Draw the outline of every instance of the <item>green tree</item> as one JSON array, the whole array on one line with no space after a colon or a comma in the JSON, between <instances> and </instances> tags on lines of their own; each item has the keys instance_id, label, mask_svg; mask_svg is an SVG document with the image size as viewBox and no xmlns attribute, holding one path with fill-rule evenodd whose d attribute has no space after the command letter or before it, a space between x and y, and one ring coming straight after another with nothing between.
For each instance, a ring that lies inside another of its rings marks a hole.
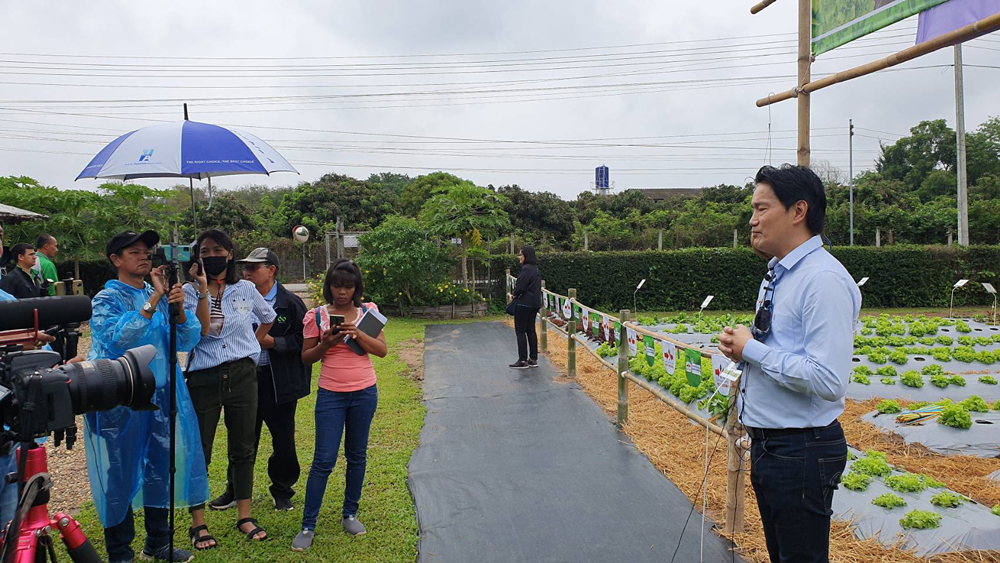
<instances>
[{"instance_id":1,"label":"green tree","mask_svg":"<svg viewBox=\"0 0 1000 563\"><path fill-rule=\"evenodd\" d=\"M414 217L418 216L424 204L436 193L440 190L462 185L475 186L470 182L445 172L436 172L431 174L420 176L403 188L400 198L400 209L404 214Z\"/></svg>"},{"instance_id":2,"label":"green tree","mask_svg":"<svg viewBox=\"0 0 1000 563\"><path fill-rule=\"evenodd\" d=\"M376 174L374 173L369 176L368 183L381 186L390 190L398 196L402 196L403 190L415 180L406 174L400 174L389 172L383 172Z\"/></svg>"},{"instance_id":3,"label":"green tree","mask_svg":"<svg viewBox=\"0 0 1000 563\"><path fill-rule=\"evenodd\" d=\"M339 174L326 174L314 183L303 183L284 196L278 209L278 214L281 218L280 233L288 233L298 224L304 225L314 233L332 229L338 216L343 218L345 227L364 230L374 228L390 215L398 212L398 198L391 189Z\"/></svg>"},{"instance_id":4,"label":"green tree","mask_svg":"<svg viewBox=\"0 0 1000 563\"><path fill-rule=\"evenodd\" d=\"M509 215L514 232L521 238L540 249L557 247L568 241L574 232L574 214L570 203L549 192L532 192L524 190L516 185L498 187L497 193L506 198L507 202L505 209Z\"/></svg>"},{"instance_id":5,"label":"green tree","mask_svg":"<svg viewBox=\"0 0 1000 563\"><path fill-rule=\"evenodd\" d=\"M380 303L398 303L409 306L419 303L438 285L447 281L453 269L453 264L447 255L433 242L428 240L427 233L415 219L396 215L389 217L374 230L359 238L366 251L358 257L358 263L363 271L369 296Z\"/></svg>"},{"instance_id":6,"label":"green tree","mask_svg":"<svg viewBox=\"0 0 1000 563\"><path fill-rule=\"evenodd\" d=\"M468 253L473 237L495 237L510 230L509 216L504 210L506 199L492 191L463 181L462 183L436 189L433 197L426 202L420 212L420 221L431 235L461 239L461 263L463 284L468 288Z\"/></svg>"}]
</instances>

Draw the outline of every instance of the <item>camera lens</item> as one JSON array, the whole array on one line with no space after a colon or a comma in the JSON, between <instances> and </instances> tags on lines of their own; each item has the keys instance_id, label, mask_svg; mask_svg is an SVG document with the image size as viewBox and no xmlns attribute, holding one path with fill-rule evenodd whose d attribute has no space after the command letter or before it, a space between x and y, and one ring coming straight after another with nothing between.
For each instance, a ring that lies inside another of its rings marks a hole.
<instances>
[{"instance_id":1,"label":"camera lens","mask_svg":"<svg viewBox=\"0 0 1000 563\"><path fill-rule=\"evenodd\" d=\"M113 360L96 360L71 364L61 367L69 380L69 390L74 413L80 414L111 409L117 406L126 406L134 410L154 410L158 408L151 402L155 389L155 377L149 365L156 353L156 348L150 344L126 351L123 357Z\"/></svg>"}]
</instances>

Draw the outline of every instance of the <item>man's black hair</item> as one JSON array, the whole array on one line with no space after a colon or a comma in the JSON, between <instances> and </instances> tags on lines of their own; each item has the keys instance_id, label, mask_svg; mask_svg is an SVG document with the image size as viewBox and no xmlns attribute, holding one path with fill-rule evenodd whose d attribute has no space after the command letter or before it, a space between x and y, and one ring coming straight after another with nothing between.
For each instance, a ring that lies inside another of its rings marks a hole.
<instances>
[{"instance_id":1,"label":"man's black hair","mask_svg":"<svg viewBox=\"0 0 1000 563\"><path fill-rule=\"evenodd\" d=\"M54 239L54 237L46 233L43 233L37 236L35 248L38 249L44 246Z\"/></svg>"},{"instance_id":2,"label":"man's black hair","mask_svg":"<svg viewBox=\"0 0 1000 563\"><path fill-rule=\"evenodd\" d=\"M324 298L328 304L334 304L334 298L332 287L353 287L355 290L353 297L353 302L356 307L360 307L362 302L362 297L364 293L364 287L362 275L360 269L354 261L344 258L335 260L327 272L323 284L323 294Z\"/></svg>"},{"instance_id":3,"label":"man's black hair","mask_svg":"<svg viewBox=\"0 0 1000 563\"><path fill-rule=\"evenodd\" d=\"M521 248L521 253L524 257L524 264L528 264L537 265L537 259L536 254L534 248L530 245L526 245Z\"/></svg>"},{"instance_id":4,"label":"man's black hair","mask_svg":"<svg viewBox=\"0 0 1000 563\"><path fill-rule=\"evenodd\" d=\"M10 251L15 261L23 255L29 250L36 250L33 246L27 243L19 243L12 246Z\"/></svg>"},{"instance_id":5,"label":"man's black hair","mask_svg":"<svg viewBox=\"0 0 1000 563\"><path fill-rule=\"evenodd\" d=\"M764 166L757 173L755 177L755 184L768 184L786 210L799 201L805 201L808 205L806 220L807 227L814 236L823 232L827 202L822 181L809 167L785 164L779 168Z\"/></svg>"},{"instance_id":6,"label":"man's black hair","mask_svg":"<svg viewBox=\"0 0 1000 563\"><path fill-rule=\"evenodd\" d=\"M223 231L216 229L209 229L200 234L192 251L192 260L197 261L200 257L200 249L204 240L211 239L217 243L234 256L228 263L224 280L227 285L232 285L237 283L241 279L237 274L237 267L235 259L234 245L229 236Z\"/></svg>"}]
</instances>

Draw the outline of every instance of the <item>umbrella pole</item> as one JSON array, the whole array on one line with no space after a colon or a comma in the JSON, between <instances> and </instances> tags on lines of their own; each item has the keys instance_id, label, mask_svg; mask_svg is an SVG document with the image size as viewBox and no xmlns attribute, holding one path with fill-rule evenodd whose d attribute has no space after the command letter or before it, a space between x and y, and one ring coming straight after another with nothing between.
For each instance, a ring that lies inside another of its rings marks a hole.
<instances>
[{"instance_id":1,"label":"umbrella pole","mask_svg":"<svg viewBox=\"0 0 1000 563\"><path fill-rule=\"evenodd\" d=\"M194 229L194 236L198 236L198 228L196 212L195 198L193 184L193 178L189 178L190 194L191 198L192 214L192 218Z\"/></svg>"},{"instance_id":2,"label":"umbrella pole","mask_svg":"<svg viewBox=\"0 0 1000 563\"><path fill-rule=\"evenodd\" d=\"M168 383L170 387L169 398L169 521L168 526L169 530L168 557L172 561L174 550L175 516L176 433L177 404L176 389L177 381L176 376L177 368L177 325L179 321L180 309L180 303L170 303L168 307L169 315L169 374ZM178 281L178 265L176 261L178 245L178 233L175 223L172 236L172 260L169 264L168 271L168 292Z\"/></svg>"}]
</instances>

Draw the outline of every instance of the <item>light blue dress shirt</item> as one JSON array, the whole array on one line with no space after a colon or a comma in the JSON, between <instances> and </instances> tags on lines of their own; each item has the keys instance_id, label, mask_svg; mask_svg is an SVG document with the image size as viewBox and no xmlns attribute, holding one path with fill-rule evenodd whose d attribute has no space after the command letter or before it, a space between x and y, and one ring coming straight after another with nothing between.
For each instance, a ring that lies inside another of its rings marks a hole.
<instances>
[{"instance_id":1,"label":"light blue dress shirt","mask_svg":"<svg viewBox=\"0 0 1000 563\"><path fill-rule=\"evenodd\" d=\"M225 318L220 335L207 334L203 336L189 357L188 372L202 370L215 367L227 362L249 358L256 364L261 350L255 335L254 324L269 324L275 320L276 315L273 309L260 294L253 283L240 279L237 283L224 287L221 306ZM194 285L189 283L184 285L185 297L185 307L189 316L196 315L198 300Z\"/></svg>"},{"instance_id":2,"label":"light blue dress shirt","mask_svg":"<svg viewBox=\"0 0 1000 563\"><path fill-rule=\"evenodd\" d=\"M815 235L780 260L773 258L768 265L775 277L770 297L773 309L770 331L762 341L751 339L743 349L744 371L740 385L742 392L737 402L742 423L749 427L773 429L823 427L833 422L844 410L846 389L850 378L854 330L862 302L861 294L854 280L841 263L823 248L821 238ZM764 299L765 280L761 285L757 303L759 309Z\"/></svg>"}]
</instances>

